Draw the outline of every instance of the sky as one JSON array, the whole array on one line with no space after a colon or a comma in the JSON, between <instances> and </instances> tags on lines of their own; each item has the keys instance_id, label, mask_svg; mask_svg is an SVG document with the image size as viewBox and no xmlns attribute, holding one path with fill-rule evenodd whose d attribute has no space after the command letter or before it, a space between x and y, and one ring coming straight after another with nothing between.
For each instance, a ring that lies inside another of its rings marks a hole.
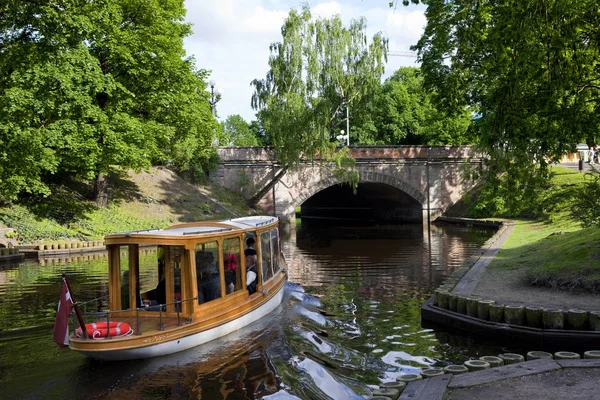
<instances>
[{"instance_id":1,"label":"sky","mask_svg":"<svg viewBox=\"0 0 600 400\"><path fill-rule=\"evenodd\" d=\"M282 40L281 27L291 8L299 9L307 0L184 0L187 11L186 20L192 24L193 34L185 39L184 45L187 55L195 57L197 67L211 71L210 78L216 82L216 88L223 92L221 100L217 104L217 113L220 121L233 114L239 114L248 122L255 120L255 111L249 106L253 91L250 82L256 78L264 79L268 70L269 44ZM364 16L367 20L367 33L370 39L376 32L383 32L389 39L389 51L408 52L411 45L416 44L423 31L426 22L423 6L412 5L408 7L400 5L395 9L389 8L389 0L349 0L327 1L312 0L308 1L313 16L329 17L339 14L346 27L352 19ZM411 57L390 56L387 63L385 77L389 76L401 66L416 66L415 59Z\"/></svg>"}]
</instances>

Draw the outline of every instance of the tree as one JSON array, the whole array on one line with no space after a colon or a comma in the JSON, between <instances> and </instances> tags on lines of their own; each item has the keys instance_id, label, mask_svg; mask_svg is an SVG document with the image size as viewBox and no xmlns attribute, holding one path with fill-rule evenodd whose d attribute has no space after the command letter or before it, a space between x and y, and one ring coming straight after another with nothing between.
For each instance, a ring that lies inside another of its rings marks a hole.
<instances>
[{"instance_id":1,"label":"tree","mask_svg":"<svg viewBox=\"0 0 600 400\"><path fill-rule=\"evenodd\" d=\"M387 41L381 33L374 35L370 44L366 35L366 22L364 18L352 21L349 27L344 27L340 17L313 20L307 4L300 11L292 10L282 26L282 41L270 44L269 70L264 79L255 79L252 83L254 90L251 106L258 111L257 116L270 136L271 142L284 169L297 166L303 157L312 160L318 155L321 160L337 160L337 171L344 173L349 182L358 182L358 177L348 150L335 152L336 144L335 137L344 123L347 106L352 111L354 105L377 88L384 70L384 60L387 56Z\"/></svg>"},{"instance_id":2,"label":"tree","mask_svg":"<svg viewBox=\"0 0 600 400\"><path fill-rule=\"evenodd\" d=\"M418 68L410 67L402 67L386 80L382 87L368 103L358 107L360 111L353 121L358 133L358 143L368 145L451 145L470 144L472 139L466 133L472 118L471 112L465 108L455 116L449 117L442 111L437 109L432 102L432 93L423 87L423 79Z\"/></svg>"},{"instance_id":3,"label":"tree","mask_svg":"<svg viewBox=\"0 0 600 400\"><path fill-rule=\"evenodd\" d=\"M175 159L185 161L197 157L206 157L207 137L212 137L216 124L211 117L206 97L205 71L196 70L193 60L184 58L182 39L191 32L189 25L183 22L185 13L182 0L97 0L60 0L51 2L10 2L0 10L0 139L2 150L0 166L0 201L14 201L22 192L49 194L44 178L49 175L65 175L94 180L96 197L99 204L105 204L105 175L115 168L141 169L150 166L153 160ZM192 135L200 145L190 147Z\"/></svg>"},{"instance_id":4,"label":"tree","mask_svg":"<svg viewBox=\"0 0 600 400\"><path fill-rule=\"evenodd\" d=\"M257 138L251 130L249 124L238 114L228 116L226 120L222 124L222 135L219 141L220 144L224 146L258 146L258 142Z\"/></svg>"},{"instance_id":5,"label":"tree","mask_svg":"<svg viewBox=\"0 0 600 400\"><path fill-rule=\"evenodd\" d=\"M571 1L559 0L541 2L534 0L490 2L450 2L442 0L428 0L426 13L427 25L423 35L415 47L418 51L426 86L435 90L437 103L452 114L465 105L476 107L479 115L475 125L481 149L489 155L487 181L501 192L515 210L534 200L537 188L549 179L548 163L556 160L576 143L593 136L596 141L600 126L599 111L600 86L599 49L600 6L596 0Z\"/></svg>"}]
</instances>

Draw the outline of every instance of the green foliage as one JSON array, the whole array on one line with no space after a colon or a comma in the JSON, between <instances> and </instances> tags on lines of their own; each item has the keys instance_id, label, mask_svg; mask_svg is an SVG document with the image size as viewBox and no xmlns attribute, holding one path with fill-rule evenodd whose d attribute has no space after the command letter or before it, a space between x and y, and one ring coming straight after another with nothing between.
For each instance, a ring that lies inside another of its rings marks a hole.
<instances>
[{"instance_id":1,"label":"green foliage","mask_svg":"<svg viewBox=\"0 0 600 400\"><path fill-rule=\"evenodd\" d=\"M551 223L568 220L575 224L581 217L574 217L574 206L581 201L581 196L585 186L585 175L573 170L561 167L551 167L551 181L542 186L538 186L538 190L534 197L536 201L524 201L517 206L508 207L505 198L499 195L499 190L496 186L488 184L481 185L471 194L468 200L469 206L466 216L474 218L524 218Z\"/></svg>"},{"instance_id":2,"label":"green foliage","mask_svg":"<svg viewBox=\"0 0 600 400\"><path fill-rule=\"evenodd\" d=\"M465 108L455 116L450 117L433 105L432 100L433 94L423 86L423 79L418 68L408 67L402 67L386 80L382 87L376 91L373 98L365 98L362 104L358 106L353 119L353 130L358 138L358 143L368 145L451 145L470 144L472 139L467 136L467 131L472 119L471 112Z\"/></svg>"},{"instance_id":3,"label":"green foliage","mask_svg":"<svg viewBox=\"0 0 600 400\"><path fill-rule=\"evenodd\" d=\"M258 142L257 138L251 130L249 124L238 114L228 116L226 120L221 123L222 133L219 139L219 144L222 146L258 146Z\"/></svg>"},{"instance_id":4,"label":"green foliage","mask_svg":"<svg viewBox=\"0 0 600 400\"><path fill-rule=\"evenodd\" d=\"M431 0L427 2L427 27L415 48L419 53L426 87L435 90L434 101L451 115L468 106L476 108L479 117L474 127L482 149L487 154L488 182L497 187L497 194L504 197L508 208L517 209L525 202L535 201L535 196L550 178L548 162L556 160L576 143L583 141L597 142L600 123L598 108L600 93L600 71L598 64L600 14L597 0L585 0L574 3L566 0L543 2L532 0L513 2L450 2L442 0Z\"/></svg>"},{"instance_id":5,"label":"green foliage","mask_svg":"<svg viewBox=\"0 0 600 400\"><path fill-rule=\"evenodd\" d=\"M578 191L577 196L574 197L572 205L572 213L573 217L582 222L583 225L587 227L595 226L596 227L600 226L600 174L597 172L585 175L585 182L582 188Z\"/></svg>"},{"instance_id":6,"label":"green foliage","mask_svg":"<svg viewBox=\"0 0 600 400\"><path fill-rule=\"evenodd\" d=\"M0 27L2 42L2 55L0 62L0 202L12 201L24 193L48 195L50 191L47 181L51 175L70 176L81 179L94 179L99 173L107 174L118 166L137 170L148 167L154 162L170 159L183 171L190 167L191 160L207 157L216 123L212 117L206 99L205 72L196 69L192 60L184 57L183 38L190 34L190 25L183 22L185 13L182 0L122 0L112 1L60 0L52 2L10 2L3 6Z\"/></svg>"},{"instance_id":7,"label":"green foliage","mask_svg":"<svg viewBox=\"0 0 600 400\"><path fill-rule=\"evenodd\" d=\"M330 161L334 157L336 145L335 139L344 120L347 106L351 110L378 87L384 68L384 61L387 57L387 41L381 33L375 35L369 44L366 34L366 22L364 18L352 21L348 27L344 27L339 15L328 19L313 19L308 5L304 5L301 11L292 9L282 28L283 40L270 45L269 71L264 79L255 79L252 83L254 90L252 105L258 112L257 116L265 131L269 132L271 143L276 150L279 160L285 168L292 168L298 165L302 158ZM355 175L350 172L347 179L354 179Z\"/></svg>"},{"instance_id":8,"label":"green foliage","mask_svg":"<svg viewBox=\"0 0 600 400\"><path fill-rule=\"evenodd\" d=\"M69 237L76 238L80 238L79 233L75 230L64 227L55 221L50 219L45 219L37 217L22 206L14 206L9 208L0 208L0 221L5 225L14 228L16 232L17 238L20 242L30 242L41 239L45 239L56 240Z\"/></svg>"}]
</instances>

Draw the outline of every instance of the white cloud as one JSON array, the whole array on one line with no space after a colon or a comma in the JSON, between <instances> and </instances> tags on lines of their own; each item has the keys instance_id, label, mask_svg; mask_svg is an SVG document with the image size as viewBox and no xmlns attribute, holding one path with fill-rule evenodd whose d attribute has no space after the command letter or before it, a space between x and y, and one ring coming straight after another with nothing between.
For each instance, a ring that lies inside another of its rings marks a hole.
<instances>
[{"instance_id":1,"label":"white cloud","mask_svg":"<svg viewBox=\"0 0 600 400\"><path fill-rule=\"evenodd\" d=\"M323 2L325 3L320 3L311 8L311 13L313 17L330 18L336 15L341 15L343 14L342 10L342 6L337 2Z\"/></svg>"},{"instance_id":2,"label":"white cloud","mask_svg":"<svg viewBox=\"0 0 600 400\"><path fill-rule=\"evenodd\" d=\"M196 56L197 67L212 70L211 76L224 93L217 107L219 117L223 119L232 114L239 114L248 121L254 119L255 112L250 108L251 91L250 82L256 78L263 78L268 70L269 44L281 40L281 27L291 8L300 8L304 0L186 0L187 21L192 23L193 35L187 38L184 43L188 55ZM398 7L395 11L388 8L385 0L342 0L338 1L310 1L311 10L314 16L329 17L340 13L345 24L355 17L366 16L369 36L380 31L390 38L390 50L405 51L418 40L426 23L422 8L408 7ZM403 65L415 65L412 58L390 57L386 69L388 75Z\"/></svg>"}]
</instances>

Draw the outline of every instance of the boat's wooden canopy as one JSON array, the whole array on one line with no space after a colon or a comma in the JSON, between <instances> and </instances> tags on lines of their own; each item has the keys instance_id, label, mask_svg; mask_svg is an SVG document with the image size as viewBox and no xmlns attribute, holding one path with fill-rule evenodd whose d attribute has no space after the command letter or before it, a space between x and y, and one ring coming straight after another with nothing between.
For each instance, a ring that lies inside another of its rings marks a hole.
<instances>
[{"instance_id":1,"label":"boat's wooden canopy","mask_svg":"<svg viewBox=\"0 0 600 400\"><path fill-rule=\"evenodd\" d=\"M268 226L278 221L277 217L269 216L249 216L219 221L203 221L174 225L164 229L154 229L117 233L105 236L107 240L113 239L132 238L157 238L159 237L172 239L176 238L183 239L200 236L211 236L229 233L242 232Z\"/></svg>"}]
</instances>

